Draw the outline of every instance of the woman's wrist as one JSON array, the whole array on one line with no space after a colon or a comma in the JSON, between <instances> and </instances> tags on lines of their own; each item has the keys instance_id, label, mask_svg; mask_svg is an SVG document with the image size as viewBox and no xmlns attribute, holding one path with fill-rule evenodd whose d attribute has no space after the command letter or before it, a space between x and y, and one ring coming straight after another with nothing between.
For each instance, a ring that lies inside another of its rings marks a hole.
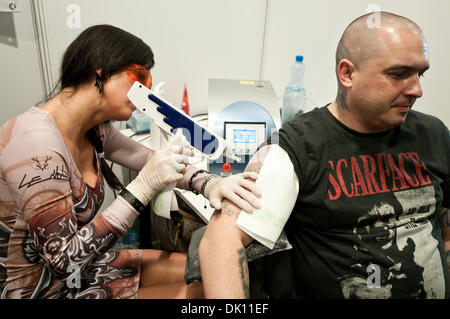
<instances>
[{"instance_id":1,"label":"woman's wrist","mask_svg":"<svg viewBox=\"0 0 450 319\"><path fill-rule=\"evenodd\" d=\"M144 212L146 206L149 202L150 197L149 199L147 196L143 196L140 191L139 185L135 185L134 181L133 181L124 188L119 194L119 196L120 196L125 200L134 208L140 213Z\"/></svg>"},{"instance_id":2,"label":"woman's wrist","mask_svg":"<svg viewBox=\"0 0 450 319\"><path fill-rule=\"evenodd\" d=\"M189 181L194 173L198 171L200 169L193 165L187 165L186 168L185 172L182 179L177 182L176 187L180 189L189 190ZM196 176L192 181L192 187L193 189L197 189L197 185L199 180L203 180L205 178L210 174L208 173L201 173Z\"/></svg>"},{"instance_id":3,"label":"woman's wrist","mask_svg":"<svg viewBox=\"0 0 450 319\"><path fill-rule=\"evenodd\" d=\"M207 177L211 175L211 174L205 171L201 170L196 167L192 165L188 165L186 168L186 172L184 175L183 179L178 182L176 186L178 188L187 190L192 191L195 193L200 193L201 187L203 182Z\"/></svg>"},{"instance_id":4,"label":"woman's wrist","mask_svg":"<svg viewBox=\"0 0 450 319\"><path fill-rule=\"evenodd\" d=\"M208 178L205 179L201 187L201 191L200 189L202 195L209 199L209 193L212 186L219 182L222 178L221 176L211 174Z\"/></svg>"},{"instance_id":5,"label":"woman's wrist","mask_svg":"<svg viewBox=\"0 0 450 319\"><path fill-rule=\"evenodd\" d=\"M120 231L120 235L126 233L128 229L136 219L140 215L136 208L132 206L128 201L121 196L118 196L116 200L107 208L101 213L104 219L112 225L116 229ZM130 205L133 209L129 209Z\"/></svg>"},{"instance_id":6,"label":"woman's wrist","mask_svg":"<svg viewBox=\"0 0 450 319\"><path fill-rule=\"evenodd\" d=\"M203 173L209 173L206 171L201 169L193 173L188 182L188 186L190 191L197 195L200 193L197 189L194 188L193 183L194 179L199 175ZM208 178L207 176L206 179Z\"/></svg>"}]
</instances>

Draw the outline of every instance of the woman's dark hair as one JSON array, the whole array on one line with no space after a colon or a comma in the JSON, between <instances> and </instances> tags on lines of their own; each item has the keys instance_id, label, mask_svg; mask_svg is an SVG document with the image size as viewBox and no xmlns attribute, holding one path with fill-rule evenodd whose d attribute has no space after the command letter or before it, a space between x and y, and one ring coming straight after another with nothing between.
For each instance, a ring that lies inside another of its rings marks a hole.
<instances>
[{"instance_id":1,"label":"woman's dark hair","mask_svg":"<svg viewBox=\"0 0 450 319\"><path fill-rule=\"evenodd\" d=\"M119 28L109 25L96 25L90 27L85 30L69 45L64 54L61 66L60 80L61 90L69 86L76 87L80 84L91 80L95 75L96 70L101 69L100 81L104 81L114 74L129 64L138 64L147 67L152 67L154 63L153 53L149 46L139 38Z\"/></svg>"},{"instance_id":2,"label":"woman's dark hair","mask_svg":"<svg viewBox=\"0 0 450 319\"><path fill-rule=\"evenodd\" d=\"M138 64L148 68L154 67L154 56L150 47L139 38L128 32L116 27L109 25L94 25L83 31L69 46L64 53L61 65L59 81L53 92L57 90L58 84L60 92L69 86L76 90L78 86L96 78L96 85L102 95L102 83L121 70L129 64ZM101 158L101 172L110 187L117 190L123 189L123 186L106 162L104 158ZM98 154L103 153L103 144L98 136L96 126L88 131L87 135L94 146ZM95 73L101 68L100 77Z\"/></svg>"}]
</instances>

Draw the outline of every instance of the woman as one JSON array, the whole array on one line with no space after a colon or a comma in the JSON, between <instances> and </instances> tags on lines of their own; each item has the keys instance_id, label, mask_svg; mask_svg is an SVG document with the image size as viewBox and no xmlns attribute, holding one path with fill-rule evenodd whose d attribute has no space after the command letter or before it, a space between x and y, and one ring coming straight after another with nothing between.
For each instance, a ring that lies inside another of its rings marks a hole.
<instances>
[{"instance_id":1,"label":"woman","mask_svg":"<svg viewBox=\"0 0 450 319\"><path fill-rule=\"evenodd\" d=\"M188 286L183 281L186 254L150 250L114 250L110 249L155 195L177 181L177 187L204 193L218 209L222 198L227 198L248 210L259 205L258 198L259 194L253 183L244 178L257 179L254 173L223 179L217 178L186 164L186 155L193 155L175 138L168 147L154 152L125 137L112 127L110 120L121 121L128 120L135 108L127 98L127 93L135 79L151 88L150 68L154 65L153 52L143 41L127 32L109 25L98 25L86 29L73 41L64 54L61 67L60 91L39 108L34 107L4 124L0 130L0 290L2 298L195 298L203 296L201 282ZM106 159L137 171L139 175L124 189L104 160ZM97 214L104 197L103 176L111 187L121 191L116 200L102 212Z\"/></svg>"}]
</instances>

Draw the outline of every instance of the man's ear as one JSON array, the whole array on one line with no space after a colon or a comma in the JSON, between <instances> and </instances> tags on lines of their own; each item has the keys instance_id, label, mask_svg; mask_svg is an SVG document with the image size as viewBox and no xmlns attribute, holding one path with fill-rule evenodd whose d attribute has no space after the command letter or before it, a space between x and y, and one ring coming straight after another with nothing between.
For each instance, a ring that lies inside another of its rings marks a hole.
<instances>
[{"instance_id":1,"label":"man's ear","mask_svg":"<svg viewBox=\"0 0 450 319\"><path fill-rule=\"evenodd\" d=\"M99 77L101 77L102 71L102 69L98 69L97 68L96 73Z\"/></svg>"},{"instance_id":2,"label":"man's ear","mask_svg":"<svg viewBox=\"0 0 450 319\"><path fill-rule=\"evenodd\" d=\"M346 88L351 88L353 84L353 73L355 72L356 68L355 66L350 60L346 59L342 59L339 63L337 69L337 74L342 86Z\"/></svg>"}]
</instances>

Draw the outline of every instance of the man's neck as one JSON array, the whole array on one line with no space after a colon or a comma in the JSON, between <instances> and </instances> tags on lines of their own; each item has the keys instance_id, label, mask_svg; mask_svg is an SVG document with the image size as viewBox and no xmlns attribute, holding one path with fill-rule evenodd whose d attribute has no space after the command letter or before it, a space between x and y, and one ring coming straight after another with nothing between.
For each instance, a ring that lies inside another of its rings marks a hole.
<instances>
[{"instance_id":1,"label":"man's neck","mask_svg":"<svg viewBox=\"0 0 450 319\"><path fill-rule=\"evenodd\" d=\"M347 105L341 105L338 100L337 100L328 105L328 109L335 118L345 126L357 132L365 134L380 133L380 131L376 131L361 124L355 116L351 112Z\"/></svg>"}]
</instances>

